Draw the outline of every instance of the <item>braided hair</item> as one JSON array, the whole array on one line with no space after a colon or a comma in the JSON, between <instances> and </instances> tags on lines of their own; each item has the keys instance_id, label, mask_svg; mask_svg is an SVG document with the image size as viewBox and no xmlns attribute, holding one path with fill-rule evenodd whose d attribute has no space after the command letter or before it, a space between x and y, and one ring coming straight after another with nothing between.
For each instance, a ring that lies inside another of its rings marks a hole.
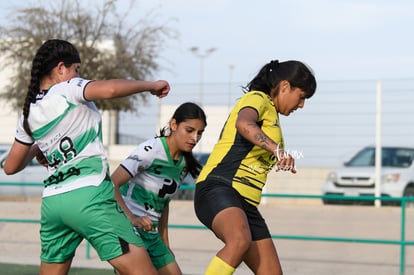
<instances>
[{"instance_id":1,"label":"braided hair","mask_svg":"<svg viewBox=\"0 0 414 275\"><path fill-rule=\"evenodd\" d=\"M43 43L36 53L32 62L31 77L23 108L23 128L30 136L32 133L28 121L30 110L30 104L36 102L36 97L40 92L40 83L43 77L49 75L59 62L64 62L65 66L69 67L74 63L80 63L79 53L75 47L70 43L66 41L57 39L51 39Z\"/></svg>"}]
</instances>

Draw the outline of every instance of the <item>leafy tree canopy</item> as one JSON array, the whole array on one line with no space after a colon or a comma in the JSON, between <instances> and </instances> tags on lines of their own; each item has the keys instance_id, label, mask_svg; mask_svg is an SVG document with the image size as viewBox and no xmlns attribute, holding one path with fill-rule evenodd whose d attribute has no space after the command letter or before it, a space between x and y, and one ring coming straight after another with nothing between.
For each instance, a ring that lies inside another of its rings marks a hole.
<instances>
[{"instance_id":1,"label":"leafy tree canopy","mask_svg":"<svg viewBox=\"0 0 414 275\"><path fill-rule=\"evenodd\" d=\"M117 11L116 0L103 0L100 7L87 7L79 0L59 0L49 4L16 9L12 14L8 26L0 26L0 52L2 53L3 67L13 68L8 85L0 96L15 108L20 109L23 105L29 82L31 65L35 52L45 40L55 38L67 40L74 44L79 51L82 62L80 75L85 79L108 79L117 78L150 80L160 67L157 62L166 40L176 38L176 32L168 26L167 22L160 24L154 19L156 14L151 12L135 23L130 25L127 24L132 8L136 3L132 0L130 2L130 8L122 14ZM118 99L96 101L98 108L102 110L137 110L137 105L145 103L147 94L142 93L137 95Z\"/></svg>"}]
</instances>

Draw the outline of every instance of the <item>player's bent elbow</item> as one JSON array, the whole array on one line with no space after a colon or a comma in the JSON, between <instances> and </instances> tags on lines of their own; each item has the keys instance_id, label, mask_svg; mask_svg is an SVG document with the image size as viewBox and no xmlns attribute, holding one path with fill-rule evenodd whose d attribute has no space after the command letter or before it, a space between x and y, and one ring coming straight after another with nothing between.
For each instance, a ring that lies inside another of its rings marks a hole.
<instances>
[{"instance_id":1,"label":"player's bent elbow","mask_svg":"<svg viewBox=\"0 0 414 275\"><path fill-rule=\"evenodd\" d=\"M3 167L3 165L2 164L3 168L3 169L6 175L12 175L18 172L19 171L21 171L16 167L11 167L9 164L8 166L6 162Z\"/></svg>"}]
</instances>

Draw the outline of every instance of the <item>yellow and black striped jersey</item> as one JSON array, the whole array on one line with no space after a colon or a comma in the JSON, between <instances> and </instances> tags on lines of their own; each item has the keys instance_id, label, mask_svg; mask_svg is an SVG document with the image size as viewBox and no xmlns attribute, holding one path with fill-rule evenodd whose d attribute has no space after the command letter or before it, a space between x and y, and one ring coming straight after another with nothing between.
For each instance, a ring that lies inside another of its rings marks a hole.
<instances>
[{"instance_id":1,"label":"yellow and black striped jersey","mask_svg":"<svg viewBox=\"0 0 414 275\"><path fill-rule=\"evenodd\" d=\"M271 153L253 144L238 133L235 125L239 111L244 108L248 107L256 110L258 114L257 126L258 124L264 133L274 141L279 144L282 150L284 146L283 138L277 111L270 97L265 93L258 91L250 91L241 97L233 109L224 125L217 143L214 147L208 160L204 166L197 180L199 182L209 179L225 183L230 184L242 195L246 201L254 205L259 205L261 198L262 190L266 182L268 172L271 171L276 162L275 156Z\"/></svg>"}]
</instances>

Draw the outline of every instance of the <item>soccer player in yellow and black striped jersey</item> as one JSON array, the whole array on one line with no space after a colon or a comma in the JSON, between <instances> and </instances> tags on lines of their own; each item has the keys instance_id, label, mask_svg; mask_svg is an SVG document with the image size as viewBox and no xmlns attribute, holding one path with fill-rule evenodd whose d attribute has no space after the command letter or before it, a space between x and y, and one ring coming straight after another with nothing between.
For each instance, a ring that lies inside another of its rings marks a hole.
<instances>
[{"instance_id":1,"label":"soccer player in yellow and black striped jersey","mask_svg":"<svg viewBox=\"0 0 414 275\"><path fill-rule=\"evenodd\" d=\"M216 236L224 242L224 246L211 261L205 273L207 275L231 275L242 261L256 274L270 274L274 275L283 274L276 249L267 226L257 207L260 202L262 190L266 182L267 174L276 166L276 171L282 170L296 173L294 158L284 150L284 143L278 114L287 116L297 109L304 107L305 99L312 97L317 87L315 78L311 69L301 62L293 61L280 62L276 60L265 64L251 82L244 88L246 92L235 105L223 127L219 140L213 149L209 158L197 180L194 203L196 214L200 221L214 232Z\"/></svg>"}]
</instances>

